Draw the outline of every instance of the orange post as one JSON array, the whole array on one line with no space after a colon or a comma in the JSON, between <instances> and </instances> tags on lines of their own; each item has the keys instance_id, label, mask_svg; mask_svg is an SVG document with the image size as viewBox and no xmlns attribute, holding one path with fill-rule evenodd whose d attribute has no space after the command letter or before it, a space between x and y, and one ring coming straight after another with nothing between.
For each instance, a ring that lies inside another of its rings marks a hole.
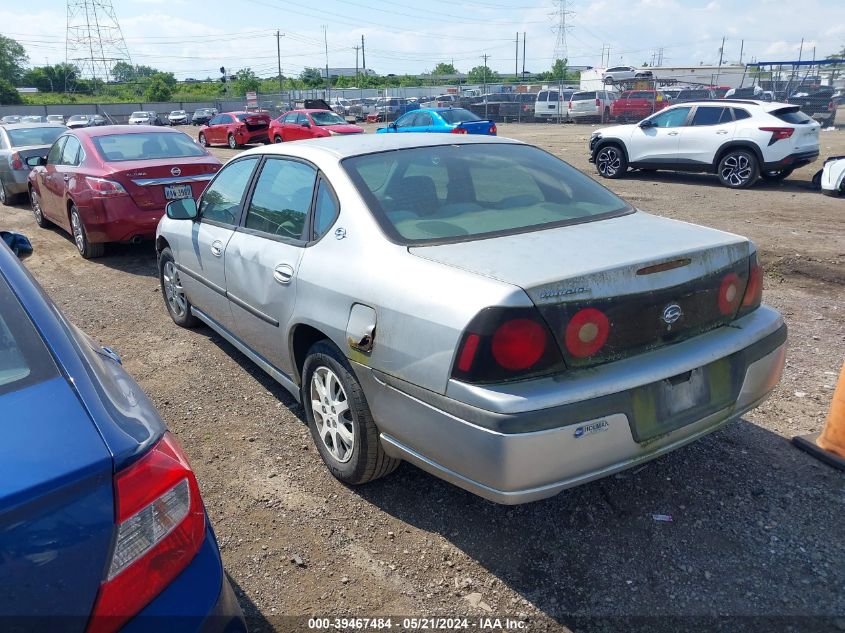
<instances>
[{"instance_id":1,"label":"orange post","mask_svg":"<svg viewBox=\"0 0 845 633\"><path fill-rule=\"evenodd\" d=\"M793 443L799 448L806 451L821 460L841 470L845 470L845 365L843 365L836 388L834 392L829 414L826 421L824 429L819 433L812 434L793 438Z\"/></svg>"}]
</instances>

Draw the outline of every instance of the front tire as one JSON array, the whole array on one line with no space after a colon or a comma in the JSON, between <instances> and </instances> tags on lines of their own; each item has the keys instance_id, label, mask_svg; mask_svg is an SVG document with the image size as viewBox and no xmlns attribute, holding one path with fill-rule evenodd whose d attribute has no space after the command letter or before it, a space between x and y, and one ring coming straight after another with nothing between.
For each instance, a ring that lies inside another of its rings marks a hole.
<instances>
[{"instance_id":1,"label":"front tire","mask_svg":"<svg viewBox=\"0 0 845 633\"><path fill-rule=\"evenodd\" d=\"M179 273L171 249L167 247L162 250L159 259L159 276L162 296L169 314L174 322L181 327L188 328L195 327L199 322L197 318L191 311L191 304L184 291Z\"/></svg>"},{"instance_id":2,"label":"front tire","mask_svg":"<svg viewBox=\"0 0 845 633\"><path fill-rule=\"evenodd\" d=\"M388 474L397 468L401 461L390 457L385 453L380 443L378 430L370 412L365 395L348 361L336 346L325 340L314 344L309 351L304 364L301 394L308 424L317 449L327 467L334 477L346 484L355 485L363 484Z\"/></svg>"},{"instance_id":3,"label":"front tire","mask_svg":"<svg viewBox=\"0 0 845 633\"><path fill-rule=\"evenodd\" d=\"M752 151L745 149L735 149L727 152L718 163L717 173L720 181L724 186L734 189L748 188L755 184L760 175L758 162L756 157Z\"/></svg>"},{"instance_id":4,"label":"front tire","mask_svg":"<svg viewBox=\"0 0 845 633\"><path fill-rule=\"evenodd\" d=\"M596 155L595 163L598 172L602 177L612 179L617 179L624 176L628 168L628 163L624 152L620 146L611 143L600 147Z\"/></svg>"},{"instance_id":5,"label":"front tire","mask_svg":"<svg viewBox=\"0 0 845 633\"><path fill-rule=\"evenodd\" d=\"M275 135L273 141L275 144L279 144L283 142L283 138L279 134Z\"/></svg>"},{"instance_id":6,"label":"front tire","mask_svg":"<svg viewBox=\"0 0 845 633\"><path fill-rule=\"evenodd\" d=\"M104 254L105 246L103 243L91 243L87 235L87 232L79 214L77 207L73 204L70 211L70 219L73 239L81 256L85 259L91 259L100 257Z\"/></svg>"},{"instance_id":7,"label":"front tire","mask_svg":"<svg viewBox=\"0 0 845 633\"><path fill-rule=\"evenodd\" d=\"M30 187L29 192L31 209L32 209L35 220L37 224L40 228L48 228L52 223L44 217L40 204L40 200L37 192L34 188Z\"/></svg>"},{"instance_id":8,"label":"front tire","mask_svg":"<svg viewBox=\"0 0 845 633\"><path fill-rule=\"evenodd\" d=\"M203 133L200 133L198 137L198 141L201 146L203 147L207 147L208 143L206 137Z\"/></svg>"}]
</instances>

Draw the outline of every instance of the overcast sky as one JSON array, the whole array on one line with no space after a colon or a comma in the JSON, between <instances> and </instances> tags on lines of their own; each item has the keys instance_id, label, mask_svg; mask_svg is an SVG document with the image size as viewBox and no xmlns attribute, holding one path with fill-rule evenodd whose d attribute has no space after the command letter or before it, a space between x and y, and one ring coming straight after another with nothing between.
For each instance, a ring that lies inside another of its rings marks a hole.
<instances>
[{"instance_id":1,"label":"overcast sky","mask_svg":"<svg viewBox=\"0 0 845 633\"><path fill-rule=\"evenodd\" d=\"M547 71L554 59L558 0L324 0L303 2L287 0L114 0L113 4L133 62L174 72L178 78L216 76L221 65L233 71L249 66L261 76L276 75L276 28L285 34L281 41L282 70L285 75L297 75L304 67L326 65L322 25L326 25L330 67L355 67L355 47L365 35L367 67L381 74L423 73L441 61L452 62L462 72L482 63L482 55L489 54L489 65L500 72L513 73L516 31L527 33L526 71ZM665 65L690 65L718 63L721 38L726 36L725 61L739 61L741 40L745 40L743 60L796 59L804 37L804 58L826 56L845 46L845 0L743 0L569 0L567 47L570 64L600 66L603 45L610 45L612 65L649 63L662 46ZM0 33L24 43L33 65L65 61L66 1L40 0L34 3L12 7L8 0L0 8Z\"/></svg>"}]
</instances>

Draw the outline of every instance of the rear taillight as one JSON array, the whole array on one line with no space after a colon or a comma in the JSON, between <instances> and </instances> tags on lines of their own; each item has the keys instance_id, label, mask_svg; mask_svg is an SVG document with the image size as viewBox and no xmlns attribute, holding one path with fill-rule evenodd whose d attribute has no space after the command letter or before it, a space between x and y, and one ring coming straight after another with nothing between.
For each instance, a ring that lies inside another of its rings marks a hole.
<instances>
[{"instance_id":1,"label":"rear taillight","mask_svg":"<svg viewBox=\"0 0 845 633\"><path fill-rule=\"evenodd\" d=\"M494 123L490 128L489 133L491 135L497 135L497 127Z\"/></svg>"},{"instance_id":2,"label":"rear taillight","mask_svg":"<svg viewBox=\"0 0 845 633\"><path fill-rule=\"evenodd\" d=\"M568 103L568 108L570 111L573 107L573 105L571 99Z\"/></svg>"},{"instance_id":3,"label":"rear taillight","mask_svg":"<svg viewBox=\"0 0 845 633\"><path fill-rule=\"evenodd\" d=\"M22 160L17 152L15 152L9 156L9 162L11 169L16 170L22 170L26 168L26 164Z\"/></svg>"},{"instance_id":4,"label":"rear taillight","mask_svg":"<svg viewBox=\"0 0 845 633\"><path fill-rule=\"evenodd\" d=\"M837 107L834 101L832 99L829 103L828 107L828 111L833 111L837 109Z\"/></svg>"},{"instance_id":5,"label":"rear taillight","mask_svg":"<svg viewBox=\"0 0 845 633\"><path fill-rule=\"evenodd\" d=\"M760 127L759 130L767 132L771 132L772 135L768 144L770 146L780 140L789 139L794 133L795 129L790 127Z\"/></svg>"},{"instance_id":6,"label":"rear taillight","mask_svg":"<svg viewBox=\"0 0 845 633\"><path fill-rule=\"evenodd\" d=\"M142 609L174 580L192 560L201 547L205 537L205 516L196 479L180 446L171 433L165 433L161 440L140 459L114 477L117 530L110 563L99 591L88 627L87 633L108 633L118 629Z\"/></svg>"},{"instance_id":7,"label":"rear taillight","mask_svg":"<svg viewBox=\"0 0 845 633\"><path fill-rule=\"evenodd\" d=\"M128 195L126 191L122 185L116 181L88 176L84 178L87 185L95 194L95 197L112 197Z\"/></svg>"},{"instance_id":8,"label":"rear taillight","mask_svg":"<svg viewBox=\"0 0 845 633\"><path fill-rule=\"evenodd\" d=\"M463 128L459 127L456 127L451 130L452 135L453 134L467 134L467 130Z\"/></svg>"},{"instance_id":9,"label":"rear taillight","mask_svg":"<svg viewBox=\"0 0 845 633\"><path fill-rule=\"evenodd\" d=\"M598 107L602 106L601 105L601 101L598 97L595 101L595 105Z\"/></svg>"},{"instance_id":10,"label":"rear taillight","mask_svg":"<svg viewBox=\"0 0 845 633\"><path fill-rule=\"evenodd\" d=\"M718 294L718 305L720 313L725 316L731 315L735 313L741 301L744 288L743 280L734 272L729 272L722 280Z\"/></svg>"},{"instance_id":11,"label":"rear taillight","mask_svg":"<svg viewBox=\"0 0 845 633\"><path fill-rule=\"evenodd\" d=\"M473 319L460 341L452 373L453 378L472 383L499 382L563 370L565 366L558 347L550 330L535 308L488 308Z\"/></svg>"},{"instance_id":12,"label":"rear taillight","mask_svg":"<svg viewBox=\"0 0 845 633\"><path fill-rule=\"evenodd\" d=\"M743 315L754 310L759 307L762 301L763 279L763 272L762 268L757 261L756 254L750 257L749 271L749 275L742 302L739 314Z\"/></svg>"},{"instance_id":13,"label":"rear taillight","mask_svg":"<svg viewBox=\"0 0 845 633\"><path fill-rule=\"evenodd\" d=\"M565 332L565 343L568 352L578 358L586 358L594 355L603 347L607 340L610 332L610 325L607 316L601 311L595 308L585 308L578 311L567 324Z\"/></svg>"}]
</instances>

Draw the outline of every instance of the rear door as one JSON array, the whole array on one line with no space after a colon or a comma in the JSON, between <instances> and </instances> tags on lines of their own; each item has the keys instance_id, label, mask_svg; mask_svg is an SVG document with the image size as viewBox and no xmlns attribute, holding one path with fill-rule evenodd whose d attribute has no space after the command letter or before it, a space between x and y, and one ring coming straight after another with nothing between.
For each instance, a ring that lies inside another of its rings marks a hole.
<instances>
[{"instance_id":1,"label":"rear door","mask_svg":"<svg viewBox=\"0 0 845 633\"><path fill-rule=\"evenodd\" d=\"M295 304L299 265L308 237L308 222L317 176L316 168L307 163L285 158L267 157L255 182L255 187L247 204L242 225L231 239L225 254L226 266L227 292L235 325L235 334L260 355L289 376L293 374L284 333Z\"/></svg>"},{"instance_id":2,"label":"rear door","mask_svg":"<svg viewBox=\"0 0 845 633\"><path fill-rule=\"evenodd\" d=\"M678 161L685 164L698 165L707 165L712 164L719 148L725 143L734 138L736 127L731 114L731 108L722 106L697 106L688 125L680 129L678 155Z\"/></svg>"},{"instance_id":3,"label":"rear door","mask_svg":"<svg viewBox=\"0 0 845 633\"><path fill-rule=\"evenodd\" d=\"M656 125L652 127L635 127L628 146L629 162L673 165L677 162L681 131L687 120L692 109L688 106L679 106L652 116L648 119Z\"/></svg>"},{"instance_id":4,"label":"rear door","mask_svg":"<svg viewBox=\"0 0 845 633\"><path fill-rule=\"evenodd\" d=\"M114 523L111 455L68 380L62 376L37 331L0 272L0 425L3 435L0 462L0 615L8 630L82 632L91 611L110 552Z\"/></svg>"},{"instance_id":5,"label":"rear door","mask_svg":"<svg viewBox=\"0 0 845 633\"><path fill-rule=\"evenodd\" d=\"M174 222L176 249L175 257L185 291L191 303L228 330L232 330L233 322L226 295L225 252L240 220L243 200L259 157L254 155L232 161L225 166L204 192L198 203L199 216L194 222Z\"/></svg>"}]
</instances>

